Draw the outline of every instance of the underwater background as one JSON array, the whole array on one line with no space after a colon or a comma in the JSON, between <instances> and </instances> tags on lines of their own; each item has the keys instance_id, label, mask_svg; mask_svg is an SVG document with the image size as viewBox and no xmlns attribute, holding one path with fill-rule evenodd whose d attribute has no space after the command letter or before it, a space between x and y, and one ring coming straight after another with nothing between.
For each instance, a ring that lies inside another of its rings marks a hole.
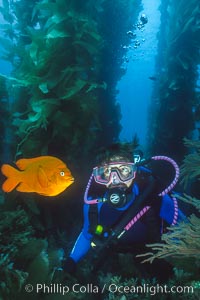
<instances>
[{"instance_id":1,"label":"underwater background","mask_svg":"<svg viewBox=\"0 0 200 300\"><path fill-rule=\"evenodd\" d=\"M150 295L113 294L108 292L103 295L68 293L65 297L59 294L27 293L24 287L28 284L44 283L48 284L52 283L55 268L59 266L64 253L69 253L82 225L82 214L83 196L98 150L114 142L120 141L124 142L135 140L146 157L154 155L167 155L175 159L181 167L181 178L177 191L183 193L181 205L188 206L189 223L173 229L171 238L164 237L167 247L157 246L158 256L167 257L174 266L174 275L167 284L172 285L193 285L196 292L188 294L154 295L154 299L199 299L200 295L200 221L199 217L200 205L200 188L199 184L200 164L200 2L196 0L67 0L0 0L0 138L0 164L16 162L19 158L29 158L45 155L50 155L58 157L67 164L75 179L74 183L60 195L50 198L35 194L20 193L16 191L5 193L0 189L0 300L37 299L100 299L150 299ZM118 257L108 258L108 264L114 261L115 270L102 270L94 280L99 286L107 282L113 282L119 285L144 284L157 284L154 278L143 279L129 255L120 254ZM90 282L90 266L86 260L82 262L80 274L83 284ZM167 170L163 175L162 167L158 171L166 182L172 177ZM181 242L178 247L174 241L181 232ZM147 15L147 23L141 23L141 14ZM0 180L3 184L4 177L1 173ZM68 278L72 283L75 278ZM62 278L57 283L63 283Z\"/></svg>"}]
</instances>

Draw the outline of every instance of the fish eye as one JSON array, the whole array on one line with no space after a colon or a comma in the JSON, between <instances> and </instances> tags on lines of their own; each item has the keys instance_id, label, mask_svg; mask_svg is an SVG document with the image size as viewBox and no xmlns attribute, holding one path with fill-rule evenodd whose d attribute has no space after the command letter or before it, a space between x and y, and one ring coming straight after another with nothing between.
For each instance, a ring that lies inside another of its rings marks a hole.
<instances>
[{"instance_id":1,"label":"fish eye","mask_svg":"<svg viewBox=\"0 0 200 300\"><path fill-rule=\"evenodd\" d=\"M65 176L65 172L63 171L61 171L60 174L61 176Z\"/></svg>"}]
</instances>

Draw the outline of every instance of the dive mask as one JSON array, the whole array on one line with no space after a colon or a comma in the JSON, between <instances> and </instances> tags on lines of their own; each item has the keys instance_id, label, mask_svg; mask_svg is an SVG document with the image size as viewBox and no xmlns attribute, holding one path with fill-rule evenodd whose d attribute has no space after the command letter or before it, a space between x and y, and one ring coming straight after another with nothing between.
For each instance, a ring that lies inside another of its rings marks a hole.
<instances>
[{"instance_id":1,"label":"dive mask","mask_svg":"<svg viewBox=\"0 0 200 300\"><path fill-rule=\"evenodd\" d=\"M123 162L111 162L113 163L106 164L102 166L98 166L93 168L93 172L94 178L97 183L105 185L109 184L112 180L118 179L119 181L124 183L130 180L135 178L137 169L135 163Z\"/></svg>"}]
</instances>

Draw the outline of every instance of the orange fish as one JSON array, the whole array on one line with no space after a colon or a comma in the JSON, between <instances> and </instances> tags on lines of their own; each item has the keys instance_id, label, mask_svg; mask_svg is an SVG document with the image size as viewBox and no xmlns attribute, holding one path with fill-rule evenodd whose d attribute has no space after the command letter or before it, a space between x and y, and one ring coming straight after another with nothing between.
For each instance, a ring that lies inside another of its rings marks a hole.
<instances>
[{"instance_id":1,"label":"orange fish","mask_svg":"<svg viewBox=\"0 0 200 300\"><path fill-rule=\"evenodd\" d=\"M14 189L21 192L34 192L42 195L49 196L55 196L59 194L65 190L69 186L73 183L74 179L66 165L59 159L55 157L51 156L41 156L36 158L24 159L19 159L16 163L18 170L7 164L2 165L1 171L7 178L3 184L2 188L4 192L10 192Z\"/></svg>"}]
</instances>

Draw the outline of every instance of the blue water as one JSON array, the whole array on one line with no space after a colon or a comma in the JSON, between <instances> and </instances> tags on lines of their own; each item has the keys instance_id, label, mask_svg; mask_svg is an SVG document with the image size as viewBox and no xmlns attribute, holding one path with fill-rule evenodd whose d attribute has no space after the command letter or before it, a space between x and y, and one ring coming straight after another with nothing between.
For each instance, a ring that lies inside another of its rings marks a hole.
<instances>
[{"instance_id":1,"label":"blue water","mask_svg":"<svg viewBox=\"0 0 200 300\"><path fill-rule=\"evenodd\" d=\"M160 23L160 13L158 9L161 0L143 0L143 11L139 14L145 13L148 18L148 22L145 26L144 31L138 30L133 31L137 34L136 40L140 41L140 46L135 49L131 48L126 56L127 63L126 61L123 66L127 69L126 73L118 84L118 88L119 92L118 97L118 101L121 107L121 111L122 117L121 121L122 129L120 136L121 141L130 141L135 134L137 134L141 145L145 148L146 146L146 141L148 117L149 112L148 110L151 98L152 89L155 82L148 78L155 75L155 58L157 51L157 36L156 38ZM130 41L130 45L132 48L135 43ZM130 30L134 30L131 27Z\"/></svg>"},{"instance_id":2,"label":"blue water","mask_svg":"<svg viewBox=\"0 0 200 300\"><path fill-rule=\"evenodd\" d=\"M7 76L10 75L12 68L11 63L9 61L5 61L2 57L4 52L3 46L2 48L0 44L0 64L1 68L0 73ZM0 14L0 23L1 25L6 23L3 18L2 14ZM2 32L0 28L0 37L2 37ZM2 5L2 1L0 0L0 6Z\"/></svg>"}]
</instances>

